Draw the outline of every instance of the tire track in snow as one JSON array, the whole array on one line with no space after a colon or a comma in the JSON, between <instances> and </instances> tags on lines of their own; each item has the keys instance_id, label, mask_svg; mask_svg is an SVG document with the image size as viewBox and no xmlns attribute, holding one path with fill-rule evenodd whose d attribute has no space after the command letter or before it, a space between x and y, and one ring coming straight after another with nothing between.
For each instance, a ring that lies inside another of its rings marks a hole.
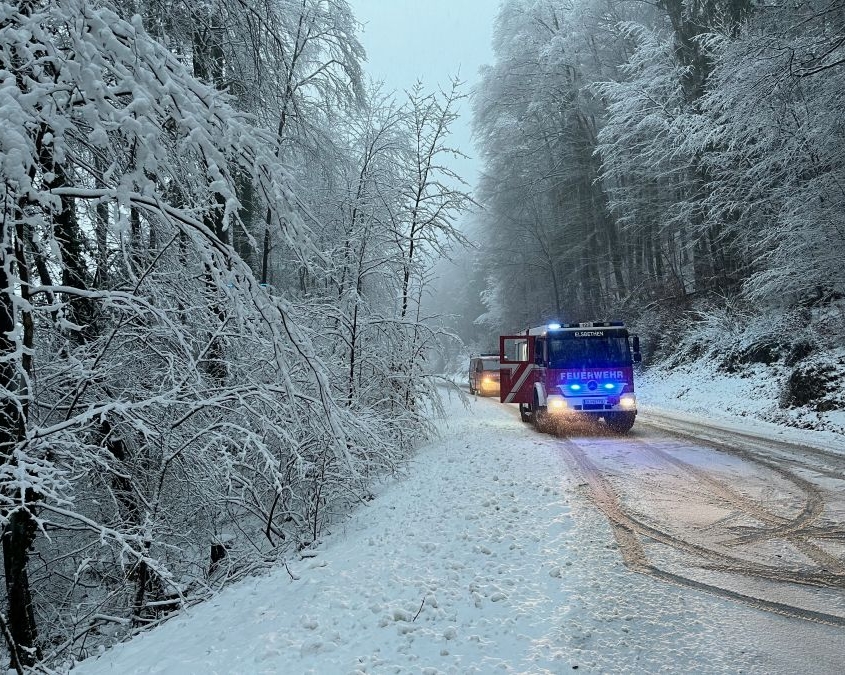
<instances>
[{"instance_id":1,"label":"tire track in snow","mask_svg":"<svg viewBox=\"0 0 845 675\"><path fill-rule=\"evenodd\" d=\"M845 575L845 565L819 546L809 541L804 531L825 512L823 493L812 483L775 463L752 455L744 451L719 449L743 460L763 467L787 480L803 493L804 505L795 518L786 518L768 511L752 500L738 493L723 481L703 470L642 439L629 439L657 459L678 468L709 487L716 495L742 512L771 527L766 529L737 537L724 544L735 546L776 538L784 539L820 566L838 576ZM838 585L845 585L844 577Z\"/></svg>"},{"instance_id":2,"label":"tire track in snow","mask_svg":"<svg viewBox=\"0 0 845 675\"><path fill-rule=\"evenodd\" d=\"M758 464L780 475L788 481L794 483L807 494L807 502L801 513L790 522L773 528L749 533L736 537L730 544L743 545L780 537L786 540L825 569L830 570L838 577L845 574L845 562L809 541L810 538L824 538L812 524L823 515L825 508L824 494L817 486L784 466L796 467L830 478L845 480L845 457L839 453L812 447L805 447L773 439L765 439L740 432L722 431L685 421L678 423L686 425L688 429L677 429L660 422L655 423L650 416L644 424L676 437L696 442L737 457L743 461ZM796 459L795 452L829 463L823 466ZM741 446L730 441L731 436L742 439L745 445ZM845 579L839 578L837 586L845 586ZM830 465L843 468L830 469ZM773 448L776 454L770 453Z\"/></svg>"},{"instance_id":3,"label":"tire track in snow","mask_svg":"<svg viewBox=\"0 0 845 675\"><path fill-rule=\"evenodd\" d=\"M751 563L731 555L721 552L687 541L643 521L623 510L618 494L596 465L587 457L582 448L569 439L559 439L564 443L573 468L584 477L591 490L591 496L601 509L611 520L613 524L621 526L625 529L686 553L718 563L737 565L743 565L756 570L778 572L777 568Z\"/></svg>"},{"instance_id":4,"label":"tire track in snow","mask_svg":"<svg viewBox=\"0 0 845 675\"><path fill-rule=\"evenodd\" d=\"M649 412L638 417L638 424L644 425L676 437L701 443L706 443L717 448L739 450L756 454L765 453L766 458L813 472L834 479L845 480L845 456L842 452L830 451L811 446L801 446L797 444L775 439L764 438L740 431L720 429L703 425L692 421L676 419ZM742 439L743 445L737 444L731 440ZM778 457L772 456L772 451L776 452Z\"/></svg>"},{"instance_id":5,"label":"tire track in snow","mask_svg":"<svg viewBox=\"0 0 845 675\"><path fill-rule=\"evenodd\" d=\"M646 536L669 546L707 558L736 561L743 573L754 575L757 566L679 539L635 519L624 512L618 495L610 483L578 444L568 439L559 439L559 447L564 451L567 461L586 481L589 487L591 499L609 520L626 566L635 571L663 581L690 588L749 605L758 609L786 616L839 627L845 627L845 617L798 607L784 603L763 599L696 580L658 568L649 560L638 535Z\"/></svg>"}]
</instances>

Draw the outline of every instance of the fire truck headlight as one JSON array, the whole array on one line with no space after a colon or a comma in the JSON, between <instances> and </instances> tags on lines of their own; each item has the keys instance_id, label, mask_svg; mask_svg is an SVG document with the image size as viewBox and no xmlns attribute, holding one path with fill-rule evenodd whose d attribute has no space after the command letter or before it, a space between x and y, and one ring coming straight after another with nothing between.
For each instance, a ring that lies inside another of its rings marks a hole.
<instances>
[{"instance_id":1,"label":"fire truck headlight","mask_svg":"<svg viewBox=\"0 0 845 675\"><path fill-rule=\"evenodd\" d=\"M636 398L634 394L630 393L626 393L621 396L619 401L620 405L623 409L631 410L636 409Z\"/></svg>"},{"instance_id":2,"label":"fire truck headlight","mask_svg":"<svg viewBox=\"0 0 845 675\"><path fill-rule=\"evenodd\" d=\"M547 406L549 411L561 411L565 410L568 406L566 401L562 398L558 397L550 397L547 401Z\"/></svg>"}]
</instances>

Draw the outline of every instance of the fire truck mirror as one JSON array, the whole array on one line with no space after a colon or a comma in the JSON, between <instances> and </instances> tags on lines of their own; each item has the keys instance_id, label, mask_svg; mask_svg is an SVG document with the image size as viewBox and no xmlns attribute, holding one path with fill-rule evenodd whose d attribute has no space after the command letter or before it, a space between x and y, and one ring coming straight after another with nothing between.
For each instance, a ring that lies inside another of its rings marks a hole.
<instances>
[{"instance_id":1,"label":"fire truck mirror","mask_svg":"<svg viewBox=\"0 0 845 675\"><path fill-rule=\"evenodd\" d=\"M640 353L641 349L640 348L640 341L639 336L635 335L632 336L632 351L635 353Z\"/></svg>"},{"instance_id":2,"label":"fire truck mirror","mask_svg":"<svg viewBox=\"0 0 845 675\"><path fill-rule=\"evenodd\" d=\"M638 350L637 352L633 352L632 357L633 362L636 363L640 363L642 360L641 354Z\"/></svg>"}]
</instances>

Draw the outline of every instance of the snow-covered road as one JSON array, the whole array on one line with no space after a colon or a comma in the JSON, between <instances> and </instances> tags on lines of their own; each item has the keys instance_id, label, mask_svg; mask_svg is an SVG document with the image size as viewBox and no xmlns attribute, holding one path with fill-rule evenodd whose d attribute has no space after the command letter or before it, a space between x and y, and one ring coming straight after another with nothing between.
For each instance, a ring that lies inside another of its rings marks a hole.
<instances>
[{"instance_id":1,"label":"snow-covered road","mask_svg":"<svg viewBox=\"0 0 845 675\"><path fill-rule=\"evenodd\" d=\"M811 468L790 464L797 481L781 470L794 456L778 464L730 453L730 448L706 449L643 424L628 439L596 433L559 438L539 434L519 421L517 412L491 400L475 399L467 410L452 398L440 438L422 449L403 478L395 481L323 541L313 557L289 561L295 580L284 570L236 585L158 628L79 666L79 673L444 673L685 672L836 673L845 659L845 626L831 624L844 615L842 535L828 518L845 519L845 508L829 496L842 486L841 467L828 466L822 481L809 486ZM782 559L784 570L818 577L776 579L769 573ZM806 610L826 624L797 617ZM763 598L759 606L737 598L743 596Z\"/></svg>"}]
</instances>

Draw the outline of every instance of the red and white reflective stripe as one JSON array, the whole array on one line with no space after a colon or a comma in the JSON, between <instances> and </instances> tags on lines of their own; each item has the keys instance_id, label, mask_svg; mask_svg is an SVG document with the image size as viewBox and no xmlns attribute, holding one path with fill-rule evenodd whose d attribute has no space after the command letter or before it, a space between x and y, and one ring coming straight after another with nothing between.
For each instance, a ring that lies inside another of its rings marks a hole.
<instances>
[{"instance_id":1,"label":"red and white reflective stripe","mask_svg":"<svg viewBox=\"0 0 845 675\"><path fill-rule=\"evenodd\" d=\"M535 367L535 364L525 364L524 369L519 376L516 382L511 384L511 389L504 401L506 403L512 402L514 397L517 395L525 383L530 374ZM521 366L517 365L515 370L518 372ZM514 372L512 369L512 377Z\"/></svg>"}]
</instances>

